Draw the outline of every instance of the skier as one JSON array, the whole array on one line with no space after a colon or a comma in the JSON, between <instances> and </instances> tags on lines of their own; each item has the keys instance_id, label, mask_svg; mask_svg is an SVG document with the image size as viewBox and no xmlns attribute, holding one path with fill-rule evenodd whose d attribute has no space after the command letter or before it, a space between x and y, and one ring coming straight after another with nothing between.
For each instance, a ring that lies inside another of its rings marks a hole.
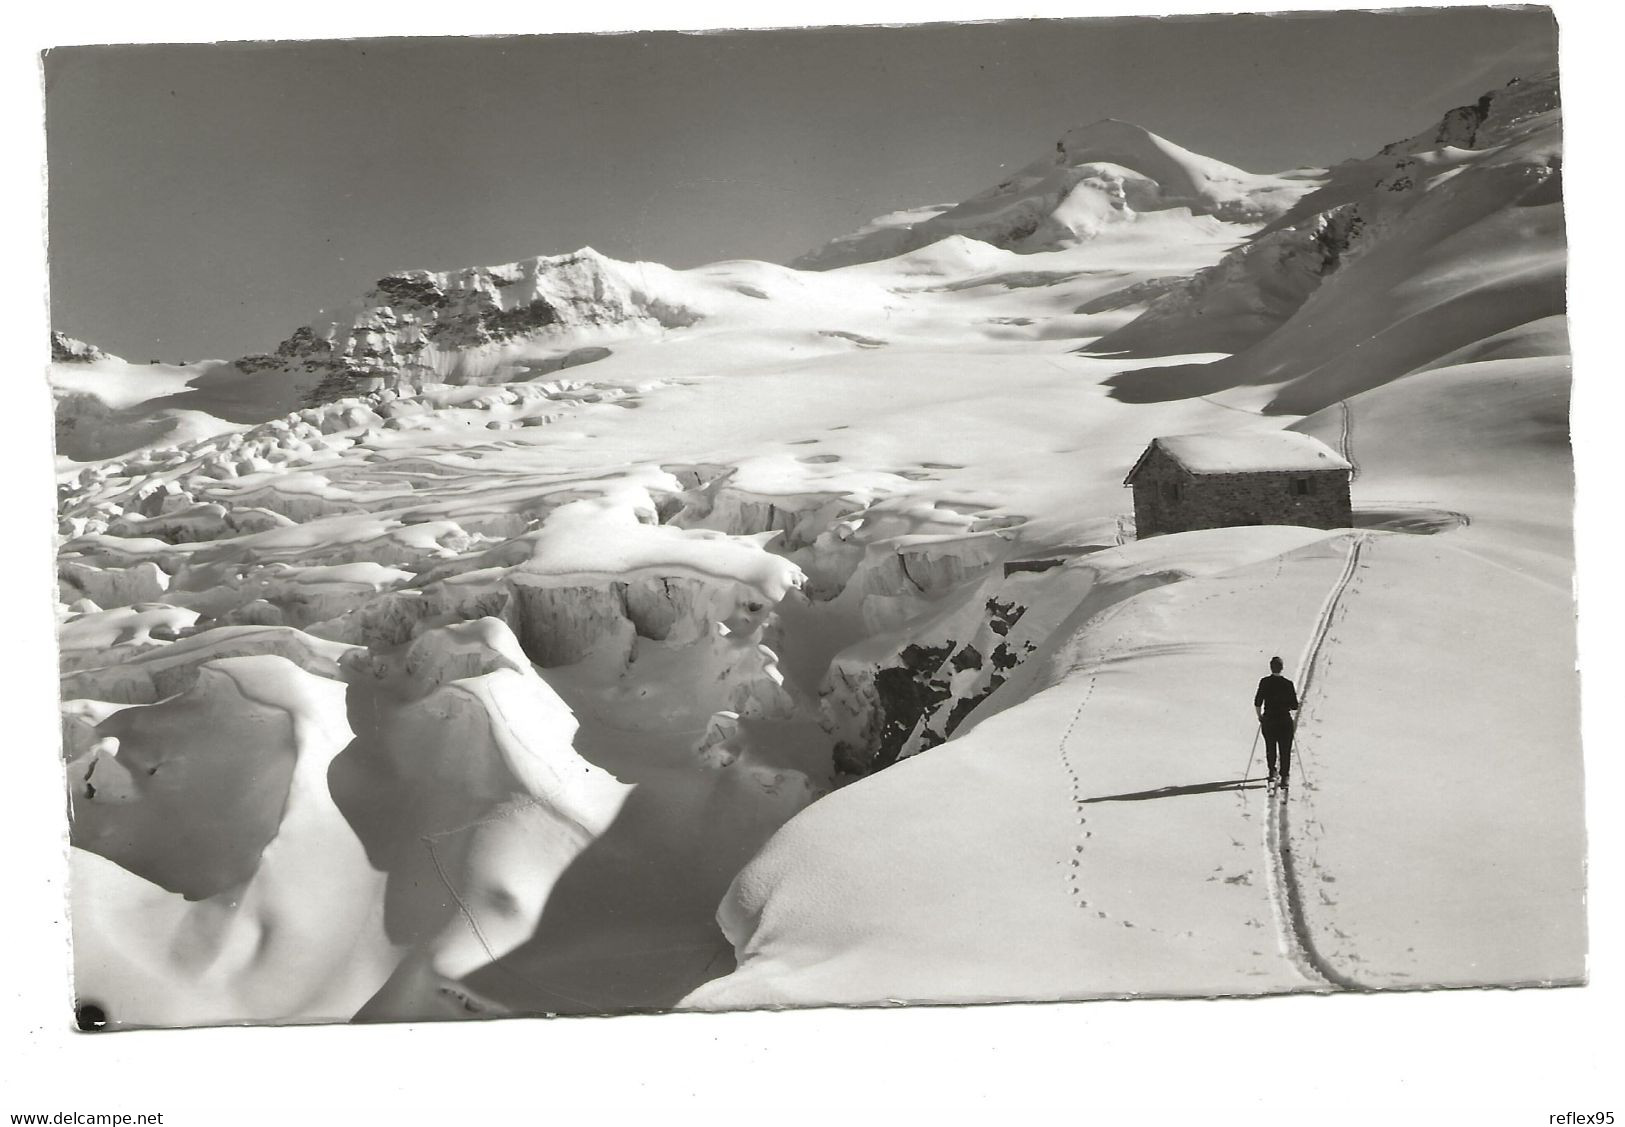
<instances>
[{"instance_id":1,"label":"skier","mask_svg":"<svg viewBox=\"0 0 1625 1127\"><path fill-rule=\"evenodd\" d=\"M1260 681L1255 696L1254 705L1265 742L1270 785L1288 785L1292 745L1295 729L1295 715L1300 706L1293 683L1280 674L1284 665L1278 655L1270 660L1271 674Z\"/></svg>"}]
</instances>

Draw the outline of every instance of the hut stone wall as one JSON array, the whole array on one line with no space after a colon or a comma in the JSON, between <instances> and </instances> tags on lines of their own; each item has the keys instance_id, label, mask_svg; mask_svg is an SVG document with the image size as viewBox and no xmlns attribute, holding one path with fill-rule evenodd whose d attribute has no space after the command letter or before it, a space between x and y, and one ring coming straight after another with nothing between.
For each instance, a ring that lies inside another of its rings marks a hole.
<instances>
[{"instance_id":1,"label":"hut stone wall","mask_svg":"<svg viewBox=\"0 0 1625 1127\"><path fill-rule=\"evenodd\" d=\"M1352 523L1348 470L1294 471L1290 470L1192 475L1159 448L1152 448L1134 474L1132 484L1137 538L1190 530L1249 525L1293 525L1323 528L1349 527Z\"/></svg>"}]
</instances>

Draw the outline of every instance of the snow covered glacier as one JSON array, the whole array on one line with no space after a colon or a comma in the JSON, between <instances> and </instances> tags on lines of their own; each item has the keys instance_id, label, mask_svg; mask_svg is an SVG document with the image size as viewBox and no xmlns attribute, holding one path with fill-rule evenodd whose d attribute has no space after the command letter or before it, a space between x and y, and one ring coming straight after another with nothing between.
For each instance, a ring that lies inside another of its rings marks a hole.
<instances>
[{"instance_id":1,"label":"snow covered glacier","mask_svg":"<svg viewBox=\"0 0 1625 1127\"><path fill-rule=\"evenodd\" d=\"M964 203L899 212L785 266L739 260L680 271L581 251L459 271L402 271L262 356L178 366L132 364L67 338L53 342L59 461L58 591L77 993L120 1026L403 1019L860 1002L1234 993L1572 981L1584 975L1583 858L1573 645L1560 122L1553 75L1492 92L1407 141L1332 169L1252 175L1118 121L1079 128L1014 176ZM1153 436L1286 427L1317 435L1355 463L1355 529L1233 528L1136 541L1122 475ZM1301 778L1289 802L1248 785L1251 679L1278 652L1305 691ZM1454 796L1445 813L1389 786L1396 772ZM1432 681L1397 680L1387 662L1400 636Z\"/></svg>"}]
</instances>

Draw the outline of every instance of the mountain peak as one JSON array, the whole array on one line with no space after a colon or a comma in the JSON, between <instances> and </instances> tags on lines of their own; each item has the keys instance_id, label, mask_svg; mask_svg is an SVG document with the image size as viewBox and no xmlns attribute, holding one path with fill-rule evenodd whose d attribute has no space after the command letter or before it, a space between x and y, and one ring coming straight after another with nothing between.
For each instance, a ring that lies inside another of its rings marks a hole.
<instances>
[{"instance_id":1,"label":"mountain peak","mask_svg":"<svg viewBox=\"0 0 1625 1127\"><path fill-rule=\"evenodd\" d=\"M1101 163L1119 165L1140 173L1157 182L1172 195L1198 201L1214 201L1214 185L1242 185L1269 179L1255 175L1221 161L1192 152L1136 124L1111 118L1106 118L1065 133L1056 145L1061 161L1070 166Z\"/></svg>"},{"instance_id":2,"label":"mountain peak","mask_svg":"<svg viewBox=\"0 0 1625 1127\"><path fill-rule=\"evenodd\" d=\"M1150 131L1135 123L1111 117L1102 117L1088 124L1068 130L1064 137L1074 137L1078 138L1100 136L1139 136L1159 139Z\"/></svg>"},{"instance_id":3,"label":"mountain peak","mask_svg":"<svg viewBox=\"0 0 1625 1127\"><path fill-rule=\"evenodd\" d=\"M1063 133L1053 152L1037 159L992 188L951 207L933 209L917 223L872 223L872 230L839 239L793 263L801 269L825 269L904 254L957 234L1001 248L1021 252L1041 251L1088 240L1133 221L1140 213L1186 209L1192 214L1235 223L1263 223L1278 216L1316 185L1299 177L1258 175L1188 150L1137 124L1107 117Z\"/></svg>"}]
</instances>

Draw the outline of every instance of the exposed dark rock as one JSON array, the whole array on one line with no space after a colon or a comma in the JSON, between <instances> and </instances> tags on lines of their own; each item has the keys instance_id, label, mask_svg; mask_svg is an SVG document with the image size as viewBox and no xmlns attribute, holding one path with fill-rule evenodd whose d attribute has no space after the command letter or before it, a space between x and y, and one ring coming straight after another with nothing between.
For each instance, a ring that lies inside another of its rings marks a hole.
<instances>
[{"instance_id":1,"label":"exposed dark rock","mask_svg":"<svg viewBox=\"0 0 1625 1127\"><path fill-rule=\"evenodd\" d=\"M448 297L427 275L411 274L399 274L380 278L376 284L376 290L398 302L434 308L444 307L448 302Z\"/></svg>"},{"instance_id":2,"label":"exposed dark rock","mask_svg":"<svg viewBox=\"0 0 1625 1127\"><path fill-rule=\"evenodd\" d=\"M1320 271L1322 276L1335 272L1341 265L1346 255L1359 241L1366 225L1356 205L1348 204L1325 213L1322 226L1315 236L1316 245L1322 256Z\"/></svg>"},{"instance_id":3,"label":"exposed dark rock","mask_svg":"<svg viewBox=\"0 0 1625 1127\"><path fill-rule=\"evenodd\" d=\"M482 312L480 319L485 330L495 339L505 339L529 333L558 321L558 314L552 305L543 299L536 299L527 305L509 310L494 309Z\"/></svg>"},{"instance_id":4,"label":"exposed dark rock","mask_svg":"<svg viewBox=\"0 0 1625 1127\"><path fill-rule=\"evenodd\" d=\"M246 374L284 367L286 363L285 356L266 354L254 354L239 358L233 362L235 367Z\"/></svg>"},{"instance_id":5,"label":"exposed dark rock","mask_svg":"<svg viewBox=\"0 0 1625 1127\"><path fill-rule=\"evenodd\" d=\"M425 334L430 340L450 345L463 344L476 345L488 341L484 327L484 310L467 310L437 320L426 329Z\"/></svg>"},{"instance_id":6,"label":"exposed dark rock","mask_svg":"<svg viewBox=\"0 0 1625 1127\"><path fill-rule=\"evenodd\" d=\"M305 358L330 356L334 350L332 342L317 335L310 326L301 326L277 347L276 354L281 357L297 357ZM238 366L242 367L242 362L238 361Z\"/></svg>"},{"instance_id":7,"label":"exposed dark rock","mask_svg":"<svg viewBox=\"0 0 1625 1127\"><path fill-rule=\"evenodd\" d=\"M983 655L972 645L967 644L950 658L950 664L955 672L959 672L969 669L981 669L983 665Z\"/></svg>"},{"instance_id":8,"label":"exposed dark rock","mask_svg":"<svg viewBox=\"0 0 1625 1127\"><path fill-rule=\"evenodd\" d=\"M956 700L951 709L944 726L946 735L950 737L963 721L980 703L995 692L1005 681L1003 674L995 673L989 679L987 684L982 691Z\"/></svg>"},{"instance_id":9,"label":"exposed dark rock","mask_svg":"<svg viewBox=\"0 0 1625 1127\"><path fill-rule=\"evenodd\" d=\"M995 598L989 598L986 607L990 617L989 626L996 633L1002 636L1008 634L1009 629L1025 614L1027 608L1013 602L1001 603Z\"/></svg>"},{"instance_id":10,"label":"exposed dark rock","mask_svg":"<svg viewBox=\"0 0 1625 1127\"><path fill-rule=\"evenodd\" d=\"M879 710L882 715L872 747L859 749L843 743L836 747L836 766L851 773L866 773L881 770L895 763L908 738L921 718L936 708L952 694L947 683L936 676L957 645L955 640L936 646L909 645L899 653L899 664L880 669L874 678Z\"/></svg>"},{"instance_id":11,"label":"exposed dark rock","mask_svg":"<svg viewBox=\"0 0 1625 1127\"><path fill-rule=\"evenodd\" d=\"M990 663L995 670L1003 672L1013 669L1020 664L1020 658L1015 654L1007 643L1000 643L992 652L990 656Z\"/></svg>"}]
</instances>

